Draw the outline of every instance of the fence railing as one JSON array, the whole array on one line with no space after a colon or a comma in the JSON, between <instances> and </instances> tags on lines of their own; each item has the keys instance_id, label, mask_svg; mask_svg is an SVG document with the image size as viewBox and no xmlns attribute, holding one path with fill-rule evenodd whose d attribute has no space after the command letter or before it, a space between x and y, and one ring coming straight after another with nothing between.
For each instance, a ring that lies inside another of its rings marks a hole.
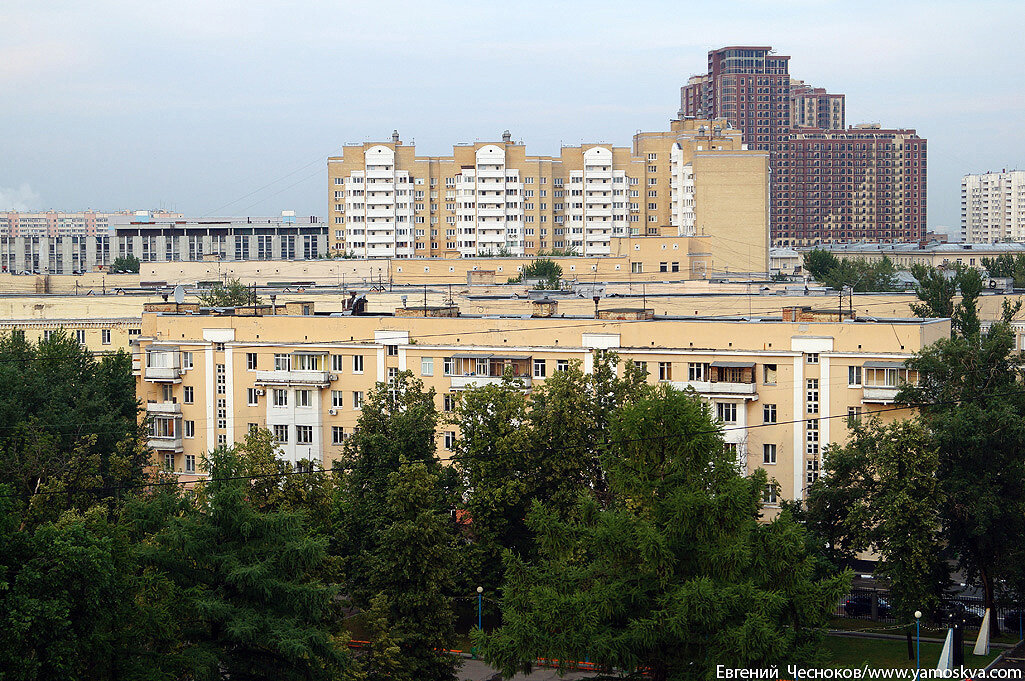
<instances>
[{"instance_id":1,"label":"fence railing","mask_svg":"<svg viewBox=\"0 0 1025 681\"><path fill-rule=\"evenodd\" d=\"M848 595L840 599L833 614L838 617L874 621L884 623L897 623L892 601L888 592L874 589L852 588ZM981 624L985 611L985 604L982 596L946 596L933 612L925 613L922 620L936 624L959 624L964 627L977 629ZM1001 628L1019 632L1025 622L1025 605L1015 603L998 601L993 615L997 618Z\"/></svg>"}]
</instances>

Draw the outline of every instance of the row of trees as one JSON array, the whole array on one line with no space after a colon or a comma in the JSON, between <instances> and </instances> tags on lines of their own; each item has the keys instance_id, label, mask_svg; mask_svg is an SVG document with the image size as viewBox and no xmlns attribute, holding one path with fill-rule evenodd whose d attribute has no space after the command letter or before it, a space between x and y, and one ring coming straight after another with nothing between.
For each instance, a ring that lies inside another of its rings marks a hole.
<instances>
[{"instance_id":1,"label":"row of trees","mask_svg":"<svg viewBox=\"0 0 1025 681\"><path fill-rule=\"evenodd\" d=\"M816 662L825 620L846 586L846 575L818 577L804 531L786 512L768 524L759 521L766 474L741 475L706 405L693 394L649 386L633 364L617 369L615 356L601 357L590 374L571 366L528 394L514 378L466 391L450 414L437 413L434 394L406 372L369 394L356 430L333 470L279 460L271 433L255 430L240 444L209 454L210 481L188 488L167 477L152 478L126 451L144 455L131 394L115 390L131 383L130 365L113 366L56 336L36 346L8 338L0 348L0 370L18 373L29 383L50 370L56 351L91 368L62 386L73 410L93 409L83 397L108 382L124 404L101 406L123 416L107 443L93 411L74 417L82 428L61 440L66 425L32 406L39 436L3 443L4 455L34 447L20 474L0 490L0 669L9 679L454 679L457 659L441 652L475 624L476 586L484 586L490 625L473 640L481 655L510 674L538 658L589 659L605 669L647 670L656 679L705 677L723 659L751 665ZM441 465L434 441L440 420L449 418L460 430L451 466ZM30 353L31 361L12 362L8 348ZM365 641L353 654L349 638Z\"/></svg>"},{"instance_id":2,"label":"row of trees","mask_svg":"<svg viewBox=\"0 0 1025 681\"><path fill-rule=\"evenodd\" d=\"M823 249L814 249L804 254L804 268L815 280L838 290L849 287L858 292L885 292L903 290L903 286L897 278L897 269L890 258L884 255L878 262L870 262L864 259L838 258L831 252Z\"/></svg>"},{"instance_id":3,"label":"row of trees","mask_svg":"<svg viewBox=\"0 0 1025 681\"><path fill-rule=\"evenodd\" d=\"M828 561L838 564L869 548L881 556L879 571L890 581L892 599L900 619L909 622L915 609L935 614L955 568L982 589L987 607L993 608L998 598L1019 602L1025 591L1025 550L1020 539L1025 531L1025 391L1021 388L1025 369L1010 322L1022 306L1005 302L1002 317L983 332L977 304L983 283L977 269L958 267L951 276L930 268L915 266L920 303L912 308L919 316L952 318L952 334L917 353L907 364L918 376L917 384L904 386L897 401L918 408L916 418L885 423L875 420L854 424L847 444L825 449L825 474L811 487L805 507L799 511ZM999 628L996 616L991 621L995 632Z\"/></svg>"}]
</instances>

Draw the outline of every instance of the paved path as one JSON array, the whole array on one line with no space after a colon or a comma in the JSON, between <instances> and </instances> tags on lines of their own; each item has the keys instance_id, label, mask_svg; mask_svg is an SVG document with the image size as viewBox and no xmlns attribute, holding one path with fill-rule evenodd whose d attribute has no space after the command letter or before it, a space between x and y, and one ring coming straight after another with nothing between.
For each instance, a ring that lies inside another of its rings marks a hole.
<instances>
[{"instance_id":1,"label":"paved path","mask_svg":"<svg viewBox=\"0 0 1025 681\"><path fill-rule=\"evenodd\" d=\"M458 674L459 681L489 681L498 671L478 660L466 659ZM518 681L554 681L560 679L583 679L594 674L591 672L572 672L560 677L555 669L541 668L528 675L518 674L512 678Z\"/></svg>"}]
</instances>

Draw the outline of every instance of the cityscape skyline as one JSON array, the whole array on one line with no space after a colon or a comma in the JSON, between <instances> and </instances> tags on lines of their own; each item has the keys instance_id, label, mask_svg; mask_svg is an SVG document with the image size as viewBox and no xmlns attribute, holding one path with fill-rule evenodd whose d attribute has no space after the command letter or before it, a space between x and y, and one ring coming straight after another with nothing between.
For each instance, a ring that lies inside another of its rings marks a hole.
<instances>
[{"instance_id":1,"label":"cityscape skyline","mask_svg":"<svg viewBox=\"0 0 1025 681\"><path fill-rule=\"evenodd\" d=\"M0 12L13 37L0 50L5 161L0 176L0 209L58 210L164 208L195 215L245 215L291 208L304 215L326 215L324 160L350 141L385 140L394 128L426 154L444 154L454 142L497 140L506 128L535 153L556 153L560 146L588 142L627 143L636 129L659 129L676 114L679 88L706 65L708 50L732 44L768 44L792 58L792 73L810 84L847 95L847 125L876 121L886 127L911 127L930 140L929 230L942 225L957 233L960 220L960 178L968 173L1022 165L1014 155L1025 135L1013 120L1021 108L1024 76L1013 68L1011 29L1022 9L1011 2L986 2L987 10L964 15L920 3L817 9L815 26L807 21L808 2L766 6L741 1L730 6L744 11L698 10L661 3L642 3L638 12L623 17L612 4L594 2L585 15L572 7L462 8L443 6L428 10L404 3L382 3L371 8L321 5L326 23L269 5L239 10L194 5L179 12L110 2L89 13L74 7L9 7ZM963 144L963 129L971 124L977 131L972 145ZM999 118L1005 125L980 124L980 115ZM499 40L487 36L494 25L503 27ZM918 20L927 7L931 17L928 26ZM977 66L984 45L987 68ZM875 20L885 8L889 22Z\"/></svg>"}]
</instances>

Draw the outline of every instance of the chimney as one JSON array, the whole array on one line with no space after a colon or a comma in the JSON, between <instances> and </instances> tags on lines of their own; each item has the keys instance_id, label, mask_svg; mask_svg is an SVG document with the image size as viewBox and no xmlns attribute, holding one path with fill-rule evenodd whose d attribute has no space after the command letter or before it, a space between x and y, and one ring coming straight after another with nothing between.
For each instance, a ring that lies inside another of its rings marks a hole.
<instances>
[{"instance_id":1,"label":"chimney","mask_svg":"<svg viewBox=\"0 0 1025 681\"><path fill-rule=\"evenodd\" d=\"M532 302L532 317L537 318L554 317L557 310L557 301L547 297L537 299Z\"/></svg>"},{"instance_id":2,"label":"chimney","mask_svg":"<svg viewBox=\"0 0 1025 681\"><path fill-rule=\"evenodd\" d=\"M393 144L400 144L400 138L399 134L397 130L393 130L392 136L392 140Z\"/></svg>"},{"instance_id":3,"label":"chimney","mask_svg":"<svg viewBox=\"0 0 1025 681\"><path fill-rule=\"evenodd\" d=\"M510 143L512 138L511 137L511 133L509 130L505 130L502 135L502 141L505 143Z\"/></svg>"}]
</instances>

